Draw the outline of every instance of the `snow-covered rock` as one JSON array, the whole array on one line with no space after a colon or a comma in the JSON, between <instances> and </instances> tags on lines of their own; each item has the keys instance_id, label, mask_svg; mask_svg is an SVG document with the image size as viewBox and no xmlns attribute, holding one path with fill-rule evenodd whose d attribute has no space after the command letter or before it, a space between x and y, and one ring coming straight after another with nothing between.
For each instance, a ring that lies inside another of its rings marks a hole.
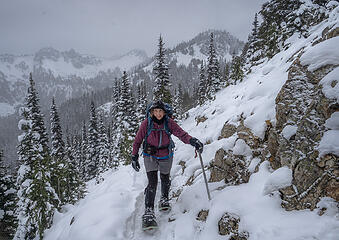
<instances>
[{"instance_id":1,"label":"snow-covered rock","mask_svg":"<svg viewBox=\"0 0 339 240\"><path fill-rule=\"evenodd\" d=\"M268 178L264 185L263 191L263 195L266 195L285 187L290 186L292 183L292 172L289 168L285 166L286 167L282 167L274 171Z\"/></svg>"}]
</instances>

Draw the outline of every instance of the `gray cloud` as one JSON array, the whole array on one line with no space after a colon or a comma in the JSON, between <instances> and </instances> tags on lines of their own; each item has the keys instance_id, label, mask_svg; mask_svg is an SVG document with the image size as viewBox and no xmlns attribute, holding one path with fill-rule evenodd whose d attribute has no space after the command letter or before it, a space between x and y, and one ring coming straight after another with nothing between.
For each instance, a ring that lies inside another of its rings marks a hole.
<instances>
[{"instance_id":1,"label":"gray cloud","mask_svg":"<svg viewBox=\"0 0 339 240\"><path fill-rule=\"evenodd\" d=\"M110 56L124 53L135 48L145 49L150 56L155 53L159 34L163 35L167 47L172 47L181 42L190 39L200 32L210 29L219 29L226 30L242 40L246 40L251 28L255 12L259 11L265 0L141 0L60 0L56 1L50 0L2 0L0 10L0 30L1 34L0 47L0 53L31 53L43 47L50 46L62 50L73 48L83 53L88 53L103 56Z\"/></svg>"}]
</instances>

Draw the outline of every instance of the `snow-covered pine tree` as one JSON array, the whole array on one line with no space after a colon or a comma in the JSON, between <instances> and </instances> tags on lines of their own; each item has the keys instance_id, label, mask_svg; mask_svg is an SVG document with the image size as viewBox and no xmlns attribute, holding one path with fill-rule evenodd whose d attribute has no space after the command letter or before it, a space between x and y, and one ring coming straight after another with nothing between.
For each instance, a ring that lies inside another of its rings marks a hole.
<instances>
[{"instance_id":1,"label":"snow-covered pine tree","mask_svg":"<svg viewBox=\"0 0 339 240\"><path fill-rule=\"evenodd\" d=\"M214 44L214 38L213 31L210 35L210 39L208 57L207 61L206 76L206 93L207 99L211 100L215 98L215 94L221 89L222 85L219 62L217 58L217 56Z\"/></svg>"},{"instance_id":2,"label":"snow-covered pine tree","mask_svg":"<svg viewBox=\"0 0 339 240\"><path fill-rule=\"evenodd\" d=\"M60 120L54 98L52 98L52 102L50 114L51 132L51 158L52 176L51 174L52 185L58 195L60 200L60 204L63 205L67 203L65 193L66 195L67 179L67 175L68 167L66 161L65 144L62 138L62 132L60 124Z\"/></svg>"},{"instance_id":3,"label":"snow-covered pine tree","mask_svg":"<svg viewBox=\"0 0 339 240\"><path fill-rule=\"evenodd\" d=\"M183 108L183 93L181 84L179 82L178 87L179 88L175 90L175 92L173 102L174 117L179 120L182 119L184 111Z\"/></svg>"},{"instance_id":4,"label":"snow-covered pine tree","mask_svg":"<svg viewBox=\"0 0 339 240\"><path fill-rule=\"evenodd\" d=\"M86 188L85 183L81 177L81 174L79 170L79 163L81 160L81 140L79 136L73 136L72 139L67 135L66 147L67 163L68 170L67 175L67 186L65 190L66 192L65 196L68 203L73 204L85 196Z\"/></svg>"},{"instance_id":5,"label":"snow-covered pine tree","mask_svg":"<svg viewBox=\"0 0 339 240\"><path fill-rule=\"evenodd\" d=\"M72 147L70 142L69 142L66 150L65 145L63 138L59 115L56 107L54 98L53 97L51 108L51 137L52 143L51 156L54 169L52 176L52 182L57 193L59 197L61 206L67 203L73 204L79 199L78 196L79 192L83 192L79 187L81 184L80 178L78 172L76 168L76 149Z\"/></svg>"},{"instance_id":6,"label":"snow-covered pine tree","mask_svg":"<svg viewBox=\"0 0 339 240\"><path fill-rule=\"evenodd\" d=\"M12 238L14 236L15 230L17 227L17 219L14 213L16 205L17 200L16 195L17 197L17 190L15 187L15 180L14 176L10 172L9 167L5 166L3 156L3 152L4 151L0 150L0 214L1 216L0 221L2 236L3 234Z\"/></svg>"},{"instance_id":7,"label":"snow-covered pine tree","mask_svg":"<svg viewBox=\"0 0 339 240\"><path fill-rule=\"evenodd\" d=\"M118 79L116 78L114 82L114 84L112 94L112 110L111 108L112 115L115 115L116 111L115 112L116 108L116 104L118 103L121 90L120 87L120 83Z\"/></svg>"},{"instance_id":8,"label":"snow-covered pine tree","mask_svg":"<svg viewBox=\"0 0 339 240\"><path fill-rule=\"evenodd\" d=\"M199 82L197 96L198 104L201 105L207 100L206 93L206 86L205 69L204 64L202 61L199 76Z\"/></svg>"},{"instance_id":9,"label":"snow-covered pine tree","mask_svg":"<svg viewBox=\"0 0 339 240\"><path fill-rule=\"evenodd\" d=\"M164 43L162 38L160 34L158 46L158 51L155 57L155 64L153 70L154 75L155 73L155 85L153 89L153 99L156 100L162 100L162 101L167 103L172 104L172 97L170 91L171 84L169 80L169 72L168 74L169 69L168 65L166 62L166 51L164 47Z\"/></svg>"},{"instance_id":10,"label":"snow-covered pine tree","mask_svg":"<svg viewBox=\"0 0 339 240\"><path fill-rule=\"evenodd\" d=\"M111 152L112 160L116 168L119 164L120 158L120 147L119 147L121 136L121 131L122 125L121 127L122 115L123 113L121 109L122 105L120 102L121 92L121 84L119 80L115 79L112 96L112 103L111 114L112 122L111 143Z\"/></svg>"},{"instance_id":11,"label":"snow-covered pine tree","mask_svg":"<svg viewBox=\"0 0 339 240\"><path fill-rule=\"evenodd\" d=\"M78 170L80 174L80 179L85 181L86 162L87 164L89 156L88 149L88 141L87 134L86 123L84 120L83 123L81 134L81 154L78 165Z\"/></svg>"},{"instance_id":12,"label":"snow-covered pine tree","mask_svg":"<svg viewBox=\"0 0 339 240\"><path fill-rule=\"evenodd\" d=\"M121 112L118 115L121 120L120 126L121 128L120 135L120 156L125 165L130 163L130 156L132 149L133 138L136 133L138 125L137 124L136 113L136 109L134 105L134 101L131 93L131 89L128 77L125 70L121 79L121 93L119 103L119 108Z\"/></svg>"},{"instance_id":13,"label":"snow-covered pine tree","mask_svg":"<svg viewBox=\"0 0 339 240\"><path fill-rule=\"evenodd\" d=\"M232 83L235 84L242 81L244 77L243 66L243 62L241 57L233 55L231 65L230 78Z\"/></svg>"},{"instance_id":14,"label":"snow-covered pine tree","mask_svg":"<svg viewBox=\"0 0 339 240\"><path fill-rule=\"evenodd\" d=\"M143 114L143 118L142 121L145 118L146 114L146 109L148 104L147 95L147 86L145 81L141 83L141 95L142 93L141 104L142 111L141 113ZM140 121L138 125L142 123Z\"/></svg>"},{"instance_id":15,"label":"snow-covered pine tree","mask_svg":"<svg viewBox=\"0 0 339 240\"><path fill-rule=\"evenodd\" d=\"M259 27L258 21L258 17L256 12L255 15L254 20L252 24L253 25L252 30L248 38L248 49L246 54L247 56L248 62L250 65L254 64L254 62L258 60L258 56L254 54L259 52L257 51L260 49L256 49L259 47L258 40L258 25Z\"/></svg>"},{"instance_id":16,"label":"snow-covered pine tree","mask_svg":"<svg viewBox=\"0 0 339 240\"><path fill-rule=\"evenodd\" d=\"M138 86L137 104L136 112L137 118L137 125L140 125L141 123L145 118L146 114L147 103L146 86L144 82L141 82Z\"/></svg>"},{"instance_id":17,"label":"snow-covered pine tree","mask_svg":"<svg viewBox=\"0 0 339 240\"><path fill-rule=\"evenodd\" d=\"M3 150L0 149L0 216L2 216L3 210L4 212L5 198L5 191L7 190L7 186L5 184L5 180L4 180L6 175L7 175L5 166L3 158ZM1 218L0 219L1 221Z\"/></svg>"},{"instance_id":18,"label":"snow-covered pine tree","mask_svg":"<svg viewBox=\"0 0 339 240\"><path fill-rule=\"evenodd\" d=\"M30 74L30 83L26 100L26 107L22 112L23 119L19 121L19 128L24 132L19 137L18 153L20 166L17 173L18 199L16 213L18 217L18 227L15 234L14 239L31 239L38 238L42 239L45 230L50 227L55 209L59 206L59 200L57 195L52 187L50 176L51 176L51 159L49 151L46 129L44 125L43 116L40 112L39 99L36 92L32 74Z\"/></svg>"},{"instance_id":19,"label":"snow-covered pine tree","mask_svg":"<svg viewBox=\"0 0 339 240\"><path fill-rule=\"evenodd\" d=\"M90 117L88 131L88 156L87 161L85 165L85 179L88 180L95 178L97 175L98 171L99 157L98 159L99 153L99 140L98 121L96 111L96 109L93 101L91 101L90 112Z\"/></svg>"},{"instance_id":20,"label":"snow-covered pine tree","mask_svg":"<svg viewBox=\"0 0 339 240\"><path fill-rule=\"evenodd\" d=\"M99 151L98 156L99 162L98 169L97 182L101 182L101 177L100 175L111 168L110 149L108 138L106 131L106 127L104 125L103 120L103 116L99 114L98 119L98 123L99 143Z\"/></svg>"},{"instance_id":21,"label":"snow-covered pine tree","mask_svg":"<svg viewBox=\"0 0 339 240\"><path fill-rule=\"evenodd\" d=\"M230 85L229 81L230 75L230 63L226 62L224 69L223 74L224 87L226 87Z\"/></svg>"}]
</instances>

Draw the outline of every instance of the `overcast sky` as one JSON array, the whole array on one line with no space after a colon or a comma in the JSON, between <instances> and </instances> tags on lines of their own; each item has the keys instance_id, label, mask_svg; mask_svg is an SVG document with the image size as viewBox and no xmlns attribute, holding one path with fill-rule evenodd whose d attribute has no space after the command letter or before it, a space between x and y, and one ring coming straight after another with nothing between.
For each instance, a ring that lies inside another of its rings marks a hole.
<instances>
[{"instance_id":1,"label":"overcast sky","mask_svg":"<svg viewBox=\"0 0 339 240\"><path fill-rule=\"evenodd\" d=\"M145 50L149 56L155 54L159 35L162 34L167 47L173 47L183 41L190 40L200 32L210 29L226 30L240 39L245 41L251 29L255 12L259 11L262 4L268 0L0 0L0 54L5 53L19 54L28 53L33 53L43 47L51 46L59 50L68 50L73 47L78 52L107 57L125 53L136 48Z\"/></svg>"}]
</instances>

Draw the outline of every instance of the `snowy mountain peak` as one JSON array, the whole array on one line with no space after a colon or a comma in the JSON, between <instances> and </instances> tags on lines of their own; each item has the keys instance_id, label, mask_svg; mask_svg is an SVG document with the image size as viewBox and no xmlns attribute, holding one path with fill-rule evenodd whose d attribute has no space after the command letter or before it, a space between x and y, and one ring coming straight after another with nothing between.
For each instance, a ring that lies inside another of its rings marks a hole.
<instances>
[{"instance_id":1,"label":"snowy mountain peak","mask_svg":"<svg viewBox=\"0 0 339 240\"><path fill-rule=\"evenodd\" d=\"M236 55L240 52L244 45L244 43L226 31L216 30L209 30L199 34L195 37L189 41L180 43L174 48L169 53L179 52L185 55L196 56L208 56L208 48L210 40L211 32L214 36L214 43L217 55L221 58L227 58L227 59L231 58L231 55Z\"/></svg>"},{"instance_id":2,"label":"snowy mountain peak","mask_svg":"<svg viewBox=\"0 0 339 240\"><path fill-rule=\"evenodd\" d=\"M138 58L143 62L148 60L149 58L147 54L144 50L136 49L134 49L124 54L120 55L113 56L109 59L115 60L119 60L120 59L133 57Z\"/></svg>"},{"instance_id":3,"label":"snowy mountain peak","mask_svg":"<svg viewBox=\"0 0 339 240\"><path fill-rule=\"evenodd\" d=\"M51 47L46 47L39 50L39 51L35 53L34 57L34 61L37 62L41 63L44 59L49 59L55 61L56 61L61 57L61 53L57 50Z\"/></svg>"}]
</instances>

